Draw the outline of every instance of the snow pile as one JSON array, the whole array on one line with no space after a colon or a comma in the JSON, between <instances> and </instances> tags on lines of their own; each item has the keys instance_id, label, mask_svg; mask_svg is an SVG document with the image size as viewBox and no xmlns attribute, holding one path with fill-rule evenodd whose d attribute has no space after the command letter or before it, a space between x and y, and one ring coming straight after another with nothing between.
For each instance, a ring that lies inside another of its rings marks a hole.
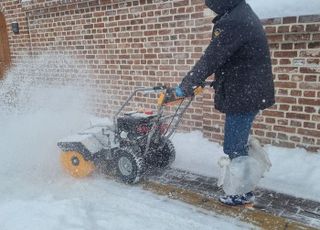
<instances>
[{"instance_id":1,"label":"snow pile","mask_svg":"<svg viewBox=\"0 0 320 230\"><path fill-rule=\"evenodd\" d=\"M269 155L273 164L271 170L262 181L261 186L269 189L281 192L308 199L312 199L320 202L320 186L319 182L320 174L320 155L315 153L310 153L303 149L298 148L294 149L279 148L274 146L266 146L265 148Z\"/></svg>"},{"instance_id":2,"label":"snow pile","mask_svg":"<svg viewBox=\"0 0 320 230\"><path fill-rule=\"evenodd\" d=\"M310 153L303 149L298 148L294 149L281 148L268 145L264 147L270 158L272 165L270 171L265 174L265 178L262 179L258 186L302 198L315 200L320 202L320 185L318 181L320 177L320 155L318 154ZM192 132L194 133L182 134L176 134L173 139L177 152L177 156L173 166L177 168L188 170L199 174L218 178L219 174L219 167L217 162L221 156L224 156L222 146L216 143L210 142L202 137L201 132Z\"/></svg>"},{"instance_id":3,"label":"snow pile","mask_svg":"<svg viewBox=\"0 0 320 230\"><path fill-rule=\"evenodd\" d=\"M248 0L247 1L260 18L270 18L277 17L294 16L318 14L320 13L320 0L306 0L304 1L298 0Z\"/></svg>"},{"instance_id":4,"label":"snow pile","mask_svg":"<svg viewBox=\"0 0 320 230\"><path fill-rule=\"evenodd\" d=\"M58 151L56 144L57 138L76 130L84 125L84 120L88 119L89 114L83 109L88 107L87 103L90 95L83 93L79 94L79 91L87 91L79 84L86 79L84 78L75 77L75 73L62 73L66 78L59 78L57 72L66 65L70 67L72 66L71 60L67 57L55 56L42 56L37 58L28 58L10 71L0 86L1 90L0 95L0 124L2 136L0 139L0 149L1 161L3 165L0 169L0 175L12 176L18 174L26 179L37 179L42 178L44 180L56 177L56 173L60 172L56 154ZM70 83L66 84L67 79Z\"/></svg>"}]
</instances>

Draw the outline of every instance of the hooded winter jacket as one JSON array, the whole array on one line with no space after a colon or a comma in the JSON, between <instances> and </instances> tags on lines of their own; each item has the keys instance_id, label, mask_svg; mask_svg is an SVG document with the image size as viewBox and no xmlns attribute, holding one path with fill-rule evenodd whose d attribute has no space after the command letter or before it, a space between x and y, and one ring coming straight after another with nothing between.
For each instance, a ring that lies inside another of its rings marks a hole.
<instances>
[{"instance_id":1,"label":"hooded winter jacket","mask_svg":"<svg viewBox=\"0 0 320 230\"><path fill-rule=\"evenodd\" d=\"M192 69L182 81L180 85L183 92L187 95L192 95L194 86L203 85L204 81L215 72L215 80L212 84L215 90L215 96L214 101L216 109L224 113L237 113L252 112L264 109L273 105L275 101L274 94L274 88L270 54L266 36L260 21L245 0L206 0L206 5L218 15L213 21L214 25L211 41L204 54Z\"/></svg>"}]
</instances>

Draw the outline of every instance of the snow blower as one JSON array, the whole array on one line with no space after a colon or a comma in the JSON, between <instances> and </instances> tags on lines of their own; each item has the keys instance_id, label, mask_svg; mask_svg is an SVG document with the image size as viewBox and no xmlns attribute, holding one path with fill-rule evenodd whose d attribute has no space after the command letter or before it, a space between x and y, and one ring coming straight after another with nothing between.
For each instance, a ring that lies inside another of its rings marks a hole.
<instances>
[{"instance_id":1,"label":"snow blower","mask_svg":"<svg viewBox=\"0 0 320 230\"><path fill-rule=\"evenodd\" d=\"M174 88L170 88L165 86L158 86L151 88L144 88L136 89L128 98L114 116L112 125L104 124L93 125L87 129L72 136L63 139L56 144L62 149L61 162L64 169L70 174L75 177L84 177L89 175L94 172L95 168L102 165L106 168L113 169L115 177L128 184L137 183L149 169L150 170L169 167L175 159L175 148L170 138L177 128L184 114L190 105L194 97L188 97L176 98ZM157 108L155 112L151 110L141 110L125 112L125 110L137 93L159 93ZM194 94L200 93L198 87Z\"/></svg>"}]
</instances>

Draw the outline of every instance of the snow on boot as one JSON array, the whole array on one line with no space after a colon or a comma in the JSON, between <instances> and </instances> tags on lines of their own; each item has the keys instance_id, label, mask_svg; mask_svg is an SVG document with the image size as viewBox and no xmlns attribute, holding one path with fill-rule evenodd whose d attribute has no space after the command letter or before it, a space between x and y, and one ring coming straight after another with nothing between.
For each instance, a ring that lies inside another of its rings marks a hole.
<instances>
[{"instance_id":1,"label":"snow on boot","mask_svg":"<svg viewBox=\"0 0 320 230\"><path fill-rule=\"evenodd\" d=\"M231 195L221 196L219 199L220 202L227 205L234 206L241 205L250 204L254 202L255 197L253 193L254 192L250 192L240 195Z\"/></svg>"},{"instance_id":2,"label":"snow on boot","mask_svg":"<svg viewBox=\"0 0 320 230\"><path fill-rule=\"evenodd\" d=\"M259 162L261 166L265 171L269 171L272 165L267 153L264 150L260 144L260 143L256 138L250 137L249 142L248 140L249 148L248 155L254 158Z\"/></svg>"},{"instance_id":3,"label":"snow on boot","mask_svg":"<svg viewBox=\"0 0 320 230\"><path fill-rule=\"evenodd\" d=\"M227 195L242 194L248 193L249 191L253 191L261 179L264 175L266 171L270 171L271 163L267 154L260 145L259 141L251 137L248 144L249 147L248 156L243 156L237 157L229 161L225 158L220 159L218 163L221 167L221 171L220 176L218 182L218 186L222 186L224 191Z\"/></svg>"},{"instance_id":4,"label":"snow on boot","mask_svg":"<svg viewBox=\"0 0 320 230\"><path fill-rule=\"evenodd\" d=\"M228 195L240 194L244 194L254 190L256 186L259 182L264 172L264 169L262 169L260 164L257 160L252 157L248 156L243 156L232 159L230 164L226 167L226 171L223 183L223 188L224 192Z\"/></svg>"},{"instance_id":5,"label":"snow on boot","mask_svg":"<svg viewBox=\"0 0 320 230\"><path fill-rule=\"evenodd\" d=\"M225 178L227 170L227 165L228 167L231 161L229 157L228 156L224 156L222 157L218 160L218 164L220 168L219 176L217 184L219 188L220 187L223 185Z\"/></svg>"}]
</instances>

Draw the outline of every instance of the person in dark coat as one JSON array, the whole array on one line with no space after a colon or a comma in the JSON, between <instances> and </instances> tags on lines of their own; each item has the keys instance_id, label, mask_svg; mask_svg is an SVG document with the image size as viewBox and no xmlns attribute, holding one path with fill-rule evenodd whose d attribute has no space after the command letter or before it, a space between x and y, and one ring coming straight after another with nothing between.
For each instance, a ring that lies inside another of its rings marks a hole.
<instances>
[{"instance_id":1,"label":"person in dark coat","mask_svg":"<svg viewBox=\"0 0 320 230\"><path fill-rule=\"evenodd\" d=\"M273 76L269 49L265 33L262 25L259 19L248 4L243 0L206 0L204 4L218 15L213 20L214 25L212 34L212 38L209 45L200 59L192 69L183 79L180 85L176 89L176 96L193 96L193 92L196 87L203 85L205 81L210 75L214 74L215 79L212 85L215 91L214 102L215 108L226 115L224 134L224 151L229 157L232 163L235 158L242 157L247 157L249 149L248 142L249 135L253 120L259 111L272 106L275 102ZM247 203L252 201L254 197L252 191L248 191L241 189L232 189L232 191L246 191L242 194L228 194L219 200L226 204L234 205Z\"/></svg>"}]
</instances>

